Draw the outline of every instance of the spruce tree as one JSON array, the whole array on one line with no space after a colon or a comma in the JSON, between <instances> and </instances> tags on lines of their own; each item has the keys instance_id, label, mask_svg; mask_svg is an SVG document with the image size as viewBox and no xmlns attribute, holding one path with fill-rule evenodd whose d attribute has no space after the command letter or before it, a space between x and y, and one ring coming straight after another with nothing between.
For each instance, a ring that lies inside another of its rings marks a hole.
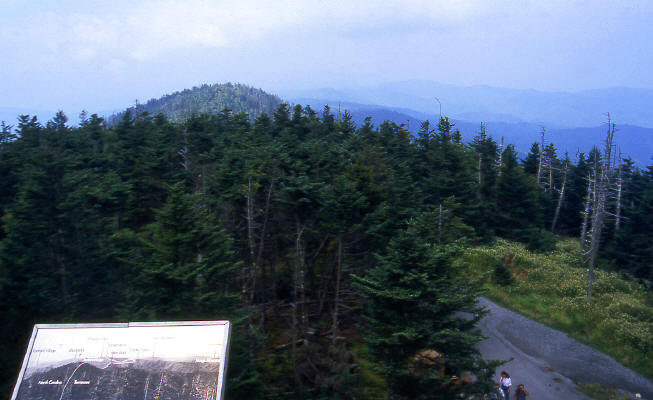
<instances>
[{"instance_id":1,"label":"spruce tree","mask_svg":"<svg viewBox=\"0 0 653 400\"><path fill-rule=\"evenodd\" d=\"M534 177L538 174L537 173L540 157L540 146L538 142L534 142L531 147L530 151L527 156L523 161L523 167L525 173Z\"/></svg>"},{"instance_id":2,"label":"spruce tree","mask_svg":"<svg viewBox=\"0 0 653 400\"><path fill-rule=\"evenodd\" d=\"M494 232L493 228L496 212L496 188L498 173L499 172L498 163L499 150L497 144L492 137L487 135L485 131L485 126L481 124L481 129L478 135L474 137L470 146L475 152L476 164L476 197L468 204L469 209L467 221L475 228L478 235L487 240L491 238Z\"/></svg>"},{"instance_id":3,"label":"spruce tree","mask_svg":"<svg viewBox=\"0 0 653 400\"><path fill-rule=\"evenodd\" d=\"M539 189L533 180L525 174L518 162L514 147L509 145L504 152L502 172L497 182L497 220L496 231L500 236L518 240L527 240L533 228L541 226L542 211L539 199Z\"/></svg>"},{"instance_id":4,"label":"spruce tree","mask_svg":"<svg viewBox=\"0 0 653 400\"><path fill-rule=\"evenodd\" d=\"M467 281L462 272L451 260L464 249L459 241L436 244L437 233L435 229L437 213L427 213L410 220L405 228L392 238L385 254L377 256L377 264L363 276L355 276L355 285L368 301L365 316L364 339L379 370L387 380L391 398L422 399L453 398L461 392L482 392L488 389L488 379L491 372L474 347L482 338L475 325L482 314L476 302L480 289ZM419 352L433 350L448 357L447 368L441 376L439 366L428 367L413 363ZM469 371L479 378L475 385L451 387L452 375L461 375L464 371ZM445 228L452 235L460 225L459 219L450 219ZM474 317L464 318L459 312L468 312Z\"/></svg>"}]
</instances>

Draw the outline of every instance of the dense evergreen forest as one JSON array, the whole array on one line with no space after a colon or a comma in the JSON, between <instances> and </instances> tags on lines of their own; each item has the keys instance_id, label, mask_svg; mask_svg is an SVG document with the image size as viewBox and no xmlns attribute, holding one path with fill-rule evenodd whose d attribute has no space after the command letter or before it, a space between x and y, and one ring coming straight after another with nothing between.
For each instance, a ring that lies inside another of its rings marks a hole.
<instances>
[{"instance_id":1,"label":"dense evergreen forest","mask_svg":"<svg viewBox=\"0 0 653 400\"><path fill-rule=\"evenodd\" d=\"M259 115L263 113L272 114L282 102L280 98L264 91L247 85L236 83L227 83L223 84L206 84L152 99L143 104L137 103L128 109L133 114L146 112L152 115L162 114L172 121L184 121L192 116L205 113L216 114L227 108L236 114L241 113L248 114L251 123ZM112 125L119 122L123 113L108 118L108 124Z\"/></svg>"},{"instance_id":2,"label":"dense evergreen forest","mask_svg":"<svg viewBox=\"0 0 653 400\"><path fill-rule=\"evenodd\" d=\"M553 143L534 143L530 153L521 161L512 146L499 145L480 128L472 143L465 143L446 117L435 124L425 122L416 138L394 123L354 125L347 112L339 119L329 111L282 104L271 115L264 113L255 118L228 110L173 121L164 116L128 110L111 126L96 115L83 115L79 127L69 127L63 112L44 124L24 114L14 128L3 124L0 139L0 292L1 299L0 374L3 394L11 391L34 323L164 320L229 319L235 322L229 369L228 398L359 398L446 398L488 391L495 364L483 361L472 346L481 339L474 323L483 315L474 302L481 288L468 280L464 264L451 262L469 246L501 237L524 242L533 250L548 250L557 234L583 238L581 245L589 261L593 242L599 242L597 267L613 269L643 281L653 279L653 168L637 169L630 160L598 148L588 154L559 155ZM440 370L427 361L430 350L448 355ZM473 376L471 385L454 385L451 375Z\"/></svg>"}]
</instances>

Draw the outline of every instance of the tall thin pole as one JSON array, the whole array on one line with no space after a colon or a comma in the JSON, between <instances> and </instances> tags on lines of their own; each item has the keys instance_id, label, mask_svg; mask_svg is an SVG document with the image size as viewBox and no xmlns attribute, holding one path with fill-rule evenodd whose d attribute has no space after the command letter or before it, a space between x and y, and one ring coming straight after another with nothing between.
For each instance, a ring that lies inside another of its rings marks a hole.
<instances>
[{"instance_id":1,"label":"tall thin pole","mask_svg":"<svg viewBox=\"0 0 653 400\"><path fill-rule=\"evenodd\" d=\"M439 97L435 97L436 101L437 100L439 104L440 117L440 121L442 118L442 106L441 101L437 98Z\"/></svg>"}]
</instances>

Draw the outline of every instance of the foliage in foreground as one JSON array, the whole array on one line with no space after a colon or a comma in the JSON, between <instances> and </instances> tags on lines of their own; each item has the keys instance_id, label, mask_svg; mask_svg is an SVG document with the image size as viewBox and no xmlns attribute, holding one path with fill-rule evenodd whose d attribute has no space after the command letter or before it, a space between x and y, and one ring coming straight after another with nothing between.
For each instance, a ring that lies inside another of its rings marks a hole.
<instances>
[{"instance_id":1,"label":"foliage in foreground","mask_svg":"<svg viewBox=\"0 0 653 400\"><path fill-rule=\"evenodd\" d=\"M356 277L356 285L368 300L365 317L366 323L364 338L381 373L387 378L391 396L412 399L436 399L455 398L463 393L467 395L487 393L492 388L491 378L496 364L485 362L474 346L483 339L475 325L484 314L476 302L480 289L468 281L461 270L452 264L453 258L464 250L459 241L437 244L438 235L432 222L438 219L437 213L427 213L409 221L406 228L400 231L390 242L386 255L378 257L377 266L367 271L364 277ZM441 371L437 363L427 368L410 363L421 351L435 350L439 353L446 354L447 362L442 361ZM468 376L476 382L466 385L451 385L453 376ZM455 226L448 221L440 227L454 237Z\"/></svg>"}]
</instances>

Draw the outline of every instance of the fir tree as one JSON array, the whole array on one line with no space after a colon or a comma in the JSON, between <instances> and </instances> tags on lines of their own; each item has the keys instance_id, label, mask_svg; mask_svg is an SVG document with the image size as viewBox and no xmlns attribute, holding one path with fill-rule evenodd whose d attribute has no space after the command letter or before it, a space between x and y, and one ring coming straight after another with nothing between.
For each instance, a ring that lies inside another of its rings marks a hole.
<instances>
[{"instance_id":1,"label":"fir tree","mask_svg":"<svg viewBox=\"0 0 653 400\"><path fill-rule=\"evenodd\" d=\"M538 168L540 157L540 146L536 141L532 145L530 150L526 157L523 161L523 167L525 173L534 177L537 175Z\"/></svg>"},{"instance_id":2,"label":"fir tree","mask_svg":"<svg viewBox=\"0 0 653 400\"><path fill-rule=\"evenodd\" d=\"M380 371L387 379L392 398L424 399L443 398L454 398L460 392L482 392L488 389L487 380L491 372L480 358L474 346L482 338L474 326L482 314L476 304L478 289L464 278L462 271L452 264L452 259L463 250L460 242L456 241L436 245L437 235L433 228L437 217L433 212L413 219L391 240L386 253L378 256L376 266L361 277L355 277L356 285L368 301L365 317L366 324L364 338ZM411 361L423 350L432 350L448 356L447 372L441 375L437 367L423 368L419 365L411 367ZM448 385L453 374L460 374L464 371L469 371L481 379L476 385L451 389ZM461 311L472 313L473 318L467 319L456 313ZM455 223L447 223L445 229L455 232Z\"/></svg>"},{"instance_id":3,"label":"fir tree","mask_svg":"<svg viewBox=\"0 0 653 400\"><path fill-rule=\"evenodd\" d=\"M504 237L520 240L525 240L529 236L531 229L541 225L542 212L539 200L539 189L532 179L526 175L518 163L514 148L511 144L504 152L502 173L497 182L497 233Z\"/></svg>"}]
</instances>

